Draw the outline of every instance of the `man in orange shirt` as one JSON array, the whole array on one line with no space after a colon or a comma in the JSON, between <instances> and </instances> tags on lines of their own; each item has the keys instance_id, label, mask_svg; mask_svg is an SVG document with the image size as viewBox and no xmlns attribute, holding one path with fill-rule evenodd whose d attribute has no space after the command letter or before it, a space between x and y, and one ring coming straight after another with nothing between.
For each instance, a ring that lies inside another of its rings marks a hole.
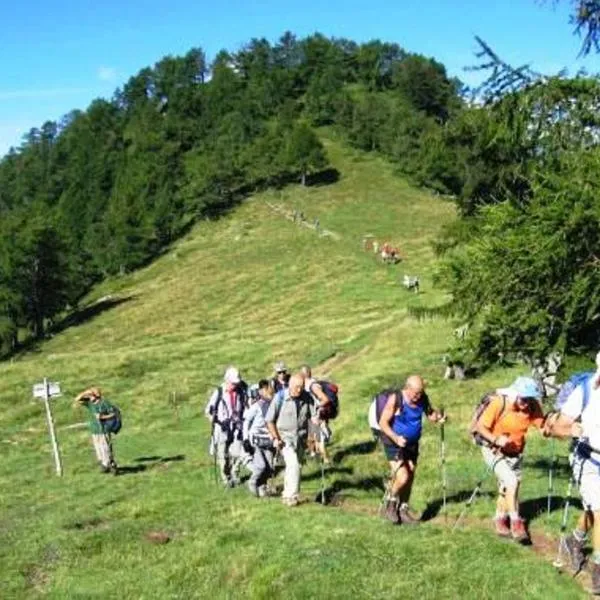
<instances>
[{"instance_id":1,"label":"man in orange shirt","mask_svg":"<svg viewBox=\"0 0 600 600\"><path fill-rule=\"evenodd\" d=\"M519 515L518 493L521 479L521 465L526 435L531 425L543 431L545 419L539 401L541 393L534 379L527 377L518 377L510 387L497 390L480 416L477 422L477 430L482 442L482 451L485 462L494 472L498 480L499 490L495 520L495 526L497 534L505 537L512 536L516 541L526 542L529 538L523 519Z\"/></svg>"}]
</instances>

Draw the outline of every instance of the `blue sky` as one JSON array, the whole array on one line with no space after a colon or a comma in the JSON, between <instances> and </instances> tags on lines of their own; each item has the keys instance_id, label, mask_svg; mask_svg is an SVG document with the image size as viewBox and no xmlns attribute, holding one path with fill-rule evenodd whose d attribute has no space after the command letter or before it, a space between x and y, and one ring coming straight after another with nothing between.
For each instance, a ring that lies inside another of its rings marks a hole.
<instances>
[{"instance_id":1,"label":"blue sky","mask_svg":"<svg viewBox=\"0 0 600 600\"><path fill-rule=\"evenodd\" d=\"M435 57L446 65L450 73L466 81L473 75L463 73L462 68L474 62L474 34L482 37L504 58L513 64L531 63L537 71L552 73L566 66L572 73L583 67L596 73L599 56L577 59L580 43L568 21L569 0L564 0L554 7L551 0L427 0L312 0L296 1L268 0L225 0L209 2L201 0L56 0L23 0L19 3L2 0L0 10L0 157L11 145L18 146L23 133L47 120L56 120L73 108L85 109L94 97L111 97L115 89L141 68L153 64L166 54L182 54L195 45L202 47L211 59L221 47L234 51L253 37L264 37L275 42L286 29L301 37L318 31L328 36L345 37L361 42L376 38L398 43L407 50Z\"/></svg>"}]
</instances>

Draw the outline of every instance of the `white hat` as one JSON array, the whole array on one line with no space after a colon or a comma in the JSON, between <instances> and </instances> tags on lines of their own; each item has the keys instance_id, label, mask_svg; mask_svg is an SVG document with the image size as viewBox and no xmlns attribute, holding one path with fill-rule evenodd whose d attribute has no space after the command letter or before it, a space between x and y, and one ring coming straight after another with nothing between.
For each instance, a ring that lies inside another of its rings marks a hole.
<instances>
[{"instance_id":1,"label":"white hat","mask_svg":"<svg viewBox=\"0 0 600 600\"><path fill-rule=\"evenodd\" d=\"M241 382L240 374L237 368L230 366L225 372L224 378L225 382L233 384L237 384Z\"/></svg>"}]
</instances>

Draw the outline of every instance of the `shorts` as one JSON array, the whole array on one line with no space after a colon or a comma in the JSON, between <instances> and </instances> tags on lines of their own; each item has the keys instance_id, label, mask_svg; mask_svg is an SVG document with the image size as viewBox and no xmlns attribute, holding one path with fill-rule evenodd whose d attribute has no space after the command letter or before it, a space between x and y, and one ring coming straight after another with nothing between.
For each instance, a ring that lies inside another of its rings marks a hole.
<instances>
[{"instance_id":1,"label":"shorts","mask_svg":"<svg viewBox=\"0 0 600 600\"><path fill-rule=\"evenodd\" d=\"M521 480L521 471L522 455L512 456L506 456L487 447L483 445L482 450L483 457L488 467L493 468L494 473L498 481L500 493L504 493L508 489L515 489L519 484Z\"/></svg>"},{"instance_id":2,"label":"shorts","mask_svg":"<svg viewBox=\"0 0 600 600\"><path fill-rule=\"evenodd\" d=\"M419 445L417 441L416 443L411 444L404 447L400 447L396 445L388 444L383 444L384 452L387 460L391 462L397 462L395 461L405 462L409 461L416 465L419 454Z\"/></svg>"},{"instance_id":3,"label":"shorts","mask_svg":"<svg viewBox=\"0 0 600 600\"><path fill-rule=\"evenodd\" d=\"M594 512L600 511L600 466L595 464L591 460L587 460L580 457L574 457L571 455L570 460L573 471L573 477L579 488L583 506L586 510L590 510Z\"/></svg>"}]
</instances>

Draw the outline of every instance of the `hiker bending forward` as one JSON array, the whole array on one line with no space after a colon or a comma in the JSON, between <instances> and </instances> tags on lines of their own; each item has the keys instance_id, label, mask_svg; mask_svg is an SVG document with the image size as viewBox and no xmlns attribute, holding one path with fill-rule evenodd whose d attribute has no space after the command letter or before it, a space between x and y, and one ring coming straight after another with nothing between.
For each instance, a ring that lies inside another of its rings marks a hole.
<instances>
[{"instance_id":1,"label":"hiker bending forward","mask_svg":"<svg viewBox=\"0 0 600 600\"><path fill-rule=\"evenodd\" d=\"M100 468L104 473L109 473L111 469L116 470L116 464L113 456L111 434L106 431L104 424L115 417L114 407L108 401L103 398L100 388L96 387L91 387L81 392L75 399L76 404L85 406L89 413L89 427L93 445Z\"/></svg>"},{"instance_id":2,"label":"hiker bending forward","mask_svg":"<svg viewBox=\"0 0 600 600\"><path fill-rule=\"evenodd\" d=\"M274 461L274 450L273 441L266 424L265 417L268 411L273 395L273 390L269 382L263 378L258 384L258 400L246 411L244 416L243 431L244 449L252 455L251 470L252 474L248 482L248 486L251 493L256 496L263 497L267 496L267 481L273 475Z\"/></svg>"},{"instance_id":3,"label":"hiker bending forward","mask_svg":"<svg viewBox=\"0 0 600 600\"><path fill-rule=\"evenodd\" d=\"M211 443L211 453L216 452L217 459L223 484L227 487L233 487L239 483L239 471L241 467L244 454L242 444L243 419L246 397L239 371L234 367L229 367L225 372L223 384L214 390L205 409L205 414L212 424Z\"/></svg>"},{"instance_id":4,"label":"hiker bending forward","mask_svg":"<svg viewBox=\"0 0 600 600\"><path fill-rule=\"evenodd\" d=\"M304 389L304 377L300 374L294 374L290 379L288 389L282 390L276 394L271 402L265 418L270 433L272 437L275 448L280 451L285 463L284 486L282 497L282 502L290 507L298 504L301 472L301 468L308 431L309 421L316 416L313 399Z\"/></svg>"},{"instance_id":5,"label":"hiker bending forward","mask_svg":"<svg viewBox=\"0 0 600 600\"><path fill-rule=\"evenodd\" d=\"M531 425L543 430L544 418L539 401L541 393L535 381L528 377L518 377L511 386L497 390L479 417L476 426L476 431L482 439L482 452L484 460L488 466L495 474L498 481L499 493L494 521L497 534L504 537L512 536L516 541L524 542L529 539L525 524L519 513L518 495L521 479L521 467L526 435Z\"/></svg>"},{"instance_id":6,"label":"hiker bending forward","mask_svg":"<svg viewBox=\"0 0 600 600\"><path fill-rule=\"evenodd\" d=\"M574 438L573 452L570 457L573 481L578 485L584 510L578 520L575 530L561 541L561 547L569 556L573 570L577 572L582 568L586 558L583 549L588 532L592 529L592 542L593 552L590 557L592 580L592 594L600 594L600 364L593 377L576 387L567 398L558 415L548 418L548 427L550 435L561 438L570 437ZM596 362L600 363L600 353Z\"/></svg>"},{"instance_id":7,"label":"hiker bending forward","mask_svg":"<svg viewBox=\"0 0 600 600\"><path fill-rule=\"evenodd\" d=\"M419 520L410 514L408 503L410 497L419 451L419 442L422 431L422 418L425 414L429 421L436 423L443 423L446 417L431 407L428 397L425 393L423 379L417 375L411 375L407 379L401 391L391 393L381 414L379 426L385 437L383 445L385 454L391 469L390 495L386 498L385 517L396 524L416 524Z\"/></svg>"}]
</instances>

